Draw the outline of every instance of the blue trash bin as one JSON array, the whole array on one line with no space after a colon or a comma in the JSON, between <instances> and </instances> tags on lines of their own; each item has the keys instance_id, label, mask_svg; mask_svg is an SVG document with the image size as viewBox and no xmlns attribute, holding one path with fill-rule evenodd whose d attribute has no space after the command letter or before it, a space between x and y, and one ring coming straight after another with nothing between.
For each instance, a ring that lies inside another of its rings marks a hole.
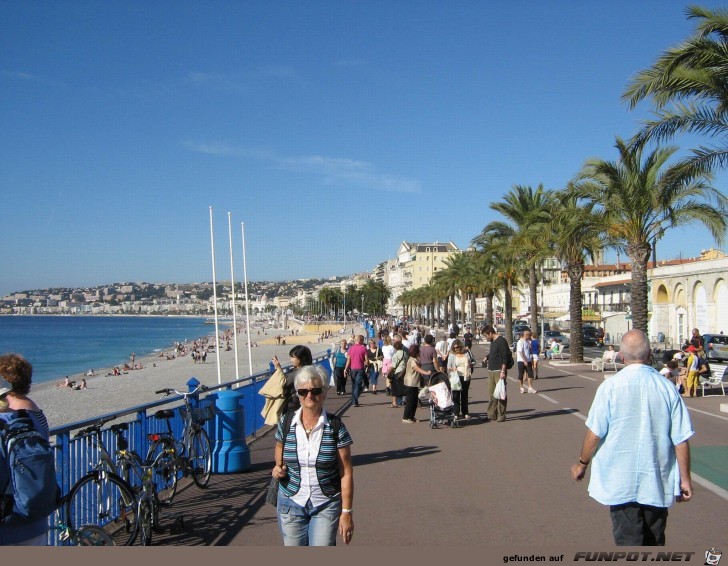
<instances>
[{"instance_id":1,"label":"blue trash bin","mask_svg":"<svg viewBox=\"0 0 728 566\"><path fill-rule=\"evenodd\" d=\"M215 419L215 440L213 449L212 466L213 473L219 474L241 472L246 471L251 465L250 452L246 442L245 430L244 409L242 403L244 395L242 391L233 391L223 390L207 397L215 399L216 412Z\"/></svg>"}]
</instances>

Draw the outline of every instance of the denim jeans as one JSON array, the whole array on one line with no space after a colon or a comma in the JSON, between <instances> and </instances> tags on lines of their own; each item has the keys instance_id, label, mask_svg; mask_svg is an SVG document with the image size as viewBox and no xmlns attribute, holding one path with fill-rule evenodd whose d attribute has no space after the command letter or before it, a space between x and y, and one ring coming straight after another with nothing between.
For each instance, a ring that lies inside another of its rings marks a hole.
<instances>
[{"instance_id":1,"label":"denim jeans","mask_svg":"<svg viewBox=\"0 0 728 566\"><path fill-rule=\"evenodd\" d=\"M376 387L378 383L379 372L375 369L373 365L372 365L369 370L369 384Z\"/></svg>"},{"instance_id":2,"label":"denim jeans","mask_svg":"<svg viewBox=\"0 0 728 566\"><path fill-rule=\"evenodd\" d=\"M279 492L277 507L278 524L285 546L336 546L336 539L341 509L341 500L339 496L318 507L314 507L309 499L305 507L301 507L291 499Z\"/></svg>"},{"instance_id":3,"label":"denim jeans","mask_svg":"<svg viewBox=\"0 0 728 566\"><path fill-rule=\"evenodd\" d=\"M354 369L351 374L352 376L352 403L355 405L359 404L359 398L362 388L362 384L365 372L363 369Z\"/></svg>"}]
</instances>

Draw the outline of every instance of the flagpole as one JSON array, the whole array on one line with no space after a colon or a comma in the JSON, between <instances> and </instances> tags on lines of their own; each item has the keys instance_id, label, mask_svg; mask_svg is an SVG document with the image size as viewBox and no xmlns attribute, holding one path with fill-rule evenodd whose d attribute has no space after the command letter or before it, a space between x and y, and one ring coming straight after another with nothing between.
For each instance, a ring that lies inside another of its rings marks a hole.
<instances>
[{"instance_id":1,"label":"flagpole","mask_svg":"<svg viewBox=\"0 0 728 566\"><path fill-rule=\"evenodd\" d=\"M252 356L251 343L252 337L250 327L250 320L249 303L247 270L246 257L245 231L244 227L244 223L241 223L242 238L243 256L244 280L246 315L246 321L248 341L249 375L253 376Z\"/></svg>"},{"instance_id":2,"label":"flagpole","mask_svg":"<svg viewBox=\"0 0 728 566\"><path fill-rule=\"evenodd\" d=\"M214 248L213 217L213 207L209 206L210 222L211 249L212 261L213 290L214 308L215 343L216 347L217 371L218 384L221 385L221 371L220 364L219 341L218 311L217 306L216 281L215 253Z\"/></svg>"},{"instance_id":3,"label":"flagpole","mask_svg":"<svg viewBox=\"0 0 728 566\"><path fill-rule=\"evenodd\" d=\"M237 316L234 273L233 250L232 230L231 217L231 213L228 212L229 244L231 278L233 310L233 326L235 373L236 381L240 379L239 373L238 360L237 322Z\"/></svg>"}]
</instances>

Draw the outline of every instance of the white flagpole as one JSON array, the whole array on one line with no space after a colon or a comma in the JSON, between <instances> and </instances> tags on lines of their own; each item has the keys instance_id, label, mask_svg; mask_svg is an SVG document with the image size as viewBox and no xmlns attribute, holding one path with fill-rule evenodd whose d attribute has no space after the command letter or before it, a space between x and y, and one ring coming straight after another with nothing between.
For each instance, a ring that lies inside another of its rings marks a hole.
<instances>
[{"instance_id":1,"label":"white flagpole","mask_svg":"<svg viewBox=\"0 0 728 566\"><path fill-rule=\"evenodd\" d=\"M238 354L237 329L237 313L236 306L235 283L234 273L233 250L232 230L231 219L231 213L228 212L229 244L232 294L233 308L232 306L233 314L233 327L235 371L235 376L236 380L239 380Z\"/></svg>"},{"instance_id":2,"label":"white flagpole","mask_svg":"<svg viewBox=\"0 0 728 566\"><path fill-rule=\"evenodd\" d=\"M215 253L214 248L213 217L213 207L209 206L210 222L211 245L212 261L213 290L214 308L214 316L215 336L217 367L218 384L221 385L220 351L219 353L219 337L218 314L217 304L216 283Z\"/></svg>"},{"instance_id":3,"label":"white flagpole","mask_svg":"<svg viewBox=\"0 0 728 566\"><path fill-rule=\"evenodd\" d=\"M245 234L244 223L241 223L242 238L243 256L244 278L245 301L246 309L246 319L248 343L249 375L253 375L251 342L252 338L250 327L249 297L248 293L246 255Z\"/></svg>"}]
</instances>

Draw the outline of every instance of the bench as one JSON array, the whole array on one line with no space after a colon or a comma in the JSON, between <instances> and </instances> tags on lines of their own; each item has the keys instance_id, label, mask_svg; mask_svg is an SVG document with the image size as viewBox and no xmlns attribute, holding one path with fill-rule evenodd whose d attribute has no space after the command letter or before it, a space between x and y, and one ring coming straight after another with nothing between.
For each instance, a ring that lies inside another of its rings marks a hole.
<instances>
[{"instance_id":1,"label":"bench","mask_svg":"<svg viewBox=\"0 0 728 566\"><path fill-rule=\"evenodd\" d=\"M725 386L728 381L728 372L726 366L722 366L711 369L711 376L707 378L703 377L700 378L699 383L702 389L702 396L705 397L705 389L707 385L712 391L713 387L719 386L722 391L722 395L725 396Z\"/></svg>"},{"instance_id":2,"label":"bench","mask_svg":"<svg viewBox=\"0 0 728 566\"><path fill-rule=\"evenodd\" d=\"M559 343L558 348L554 350L550 350L550 359L558 359L565 360L571 355L564 352L564 346Z\"/></svg>"}]
</instances>

